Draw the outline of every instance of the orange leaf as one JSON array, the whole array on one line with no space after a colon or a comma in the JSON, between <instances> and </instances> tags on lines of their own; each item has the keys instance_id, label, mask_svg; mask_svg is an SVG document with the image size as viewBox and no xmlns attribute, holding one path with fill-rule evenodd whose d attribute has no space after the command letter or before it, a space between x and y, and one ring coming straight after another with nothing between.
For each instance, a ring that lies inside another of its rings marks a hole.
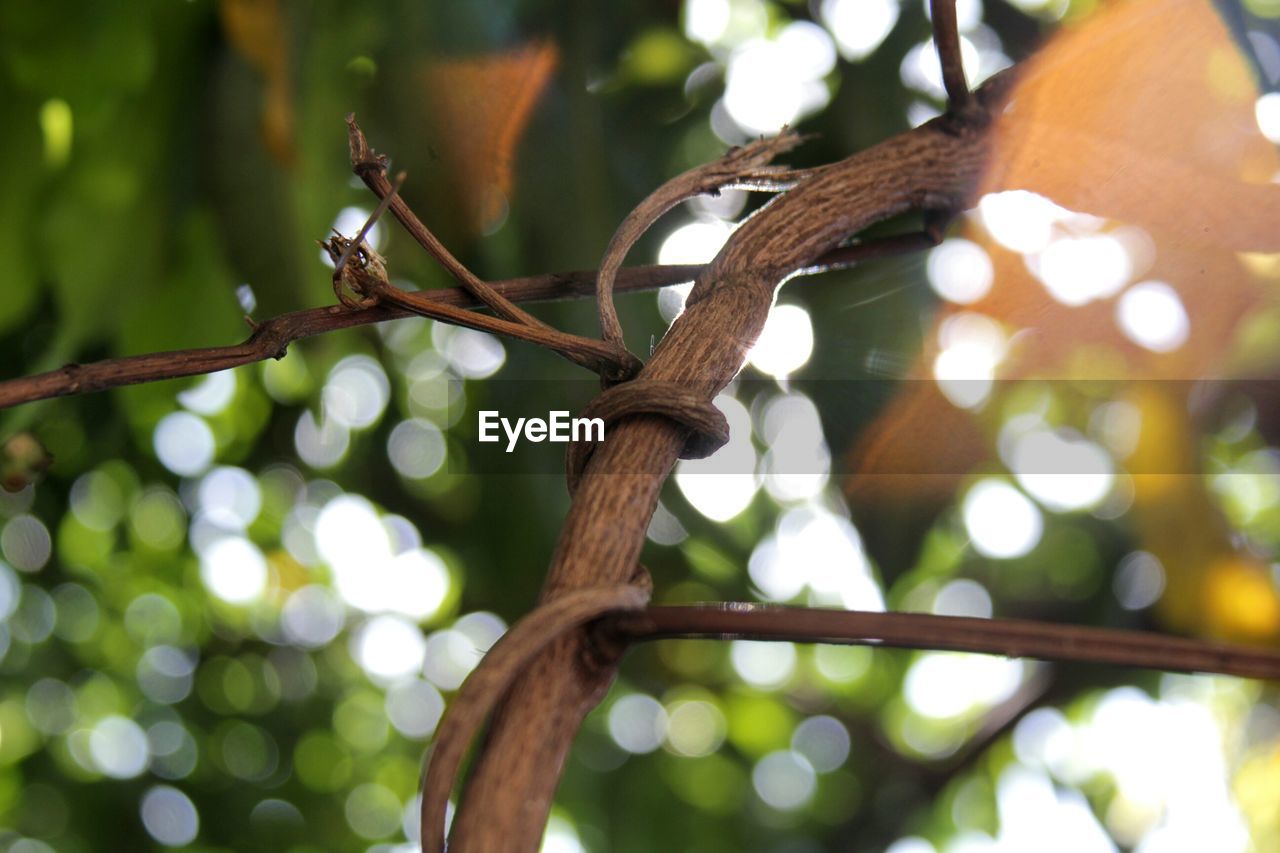
<instances>
[{"instance_id":1,"label":"orange leaf","mask_svg":"<svg viewBox=\"0 0 1280 853\"><path fill-rule=\"evenodd\" d=\"M224 31L230 44L264 79L264 91L261 112L261 127L264 144L277 161L285 165L292 163L296 153L294 138L295 117L288 67L289 47L287 21L279 0L220 0L218 8Z\"/></svg>"},{"instance_id":2,"label":"orange leaf","mask_svg":"<svg viewBox=\"0 0 1280 853\"><path fill-rule=\"evenodd\" d=\"M512 189L516 149L538 98L549 81L557 61L558 51L551 42L537 42L506 52L481 56L431 61L422 67L419 77L439 133L434 145L445 164L454 193L462 202L467 221L479 233L501 224Z\"/></svg>"},{"instance_id":3,"label":"orange leaf","mask_svg":"<svg viewBox=\"0 0 1280 853\"><path fill-rule=\"evenodd\" d=\"M968 473L997 462L994 438L1005 387L997 383L982 415L957 409L932 381L935 361L944 350L945 325L960 314L979 315L983 326L1003 329L1009 338L995 375L1002 379L1106 378L1141 381L1129 400L1142 417L1140 450L1126 462L1135 473L1133 507L1128 519L1143 547L1159 556L1170 576L1160 615L1173 627L1253 640L1280 638L1280 608L1263 561L1236 546L1200 471L1200 439L1187 405L1186 385L1162 381L1222 376L1233 354L1243 320L1269 301L1260 264L1242 259L1240 252L1280 252L1280 157L1256 125L1254 106L1257 95L1247 64L1208 0L1118 0L1057 35L1023 66L1006 110L994 121L992 167L983 179L981 194L1023 189L1042 198L1016 197L1012 226L1056 203L1062 209L1039 244L1020 246L982 213L967 221L961 235L979 245L991 261L991 289L970 304L944 306L906 387L856 443L849 456L846 490L854 507L919 506L925 512L947 500ZM1136 284L1159 293L1165 307L1180 303L1185 326L1162 340L1143 336L1154 307L1125 314ZM1120 258L1119 273L1096 260L1083 237ZM906 471L937 471L937 477L892 476ZM1247 612L1239 607L1245 597L1255 602Z\"/></svg>"}]
</instances>

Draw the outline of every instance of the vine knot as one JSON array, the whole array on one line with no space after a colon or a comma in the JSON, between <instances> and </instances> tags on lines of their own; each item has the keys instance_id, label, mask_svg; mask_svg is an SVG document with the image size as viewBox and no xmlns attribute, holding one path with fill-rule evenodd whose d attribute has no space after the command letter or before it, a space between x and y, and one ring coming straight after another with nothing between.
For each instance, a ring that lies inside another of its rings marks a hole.
<instances>
[{"instance_id":1,"label":"vine knot","mask_svg":"<svg viewBox=\"0 0 1280 853\"><path fill-rule=\"evenodd\" d=\"M600 418L606 427L626 417L640 415L657 415L665 417L687 428L691 433L680 455L686 459L699 459L711 455L729 440L729 426L723 414L701 393L689 386L640 378L607 388L581 411L580 417ZM594 448L594 444L579 441L570 444L566 456L566 476L570 494L575 491Z\"/></svg>"},{"instance_id":2,"label":"vine knot","mask_svg":"<svg viewBox=\"0 0 1280 853\"><path fill-rule=\"evenodd\" d=\"M390 285L385 259L363 241L357 243L353 240L335 232L327 241L318 241L334 263L333 286L335 295L344 306L354 309L366 309L379 304L382 295Z\"/></svg>"}]
</instances>

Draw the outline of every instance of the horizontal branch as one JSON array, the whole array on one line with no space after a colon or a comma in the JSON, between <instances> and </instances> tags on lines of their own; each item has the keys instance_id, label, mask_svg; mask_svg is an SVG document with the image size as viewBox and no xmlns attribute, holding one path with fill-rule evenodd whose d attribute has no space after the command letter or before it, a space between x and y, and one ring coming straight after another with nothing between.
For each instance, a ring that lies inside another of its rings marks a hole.
<instances>
[{"instance_id":1,"label":"horizontal branch","mask_svg":"<svg viewBox=\"0 0 1280 853\"><path fill-rule=\"evenodd\" d=\"M1280 650L1255 648L1149 633L1009 619L989 619L910 613L887 613L732 603L681 606L654 606L638 614L620 614L610 619L608 627L627 640L636 641L679 638L704 638L879 645L902 648L961 651L1061 661L1073 661L1187 672L1217 673L1249 678L1280 679Z\"/></svg>"},{"instance_id":2,"label":"horizontal branch","mask_svg":"<svg viewBox=\"0 0 1280 853\"><path fill-rule=\"evenodd\" d=\"M283 356L292 342L334 331L413 316L416 312L383 306L357 310L335 305L289 312L257 323L248 339L236 345L170 351L102 360L89 364L71 364L49 372L0 382L0 409L49 398L100 391L123 386L207 374ZM583 270L516 278L494 282L489 286L511 302L538 302L594 297L596 270ZM928 238L919 234L908 234L850 245L830 252L806 273L846 267L858 262L920 251L930 245ZM638 292L693 281L704 267L696 264L639 266L620 269L614 289L621 292ZM420 299L463 308L476 308L482 304L462 287L419 291Z\"/></svg>"},{"instance_id":3,"label":"horizontal branch","mask_svg":"<svg viewBox=\"0 0 1280 853\"><path fill-rule=\"evenodd\" d=\"M289 345L295 341L344 329L414 316L409 310L378 306L354 311L338 304L286 313L258 323L247 340L237 345L171 351L109 359L85 365L72 364L42 374L0 382L0 409L48 398L98 391L128 385L205 374L284 356ZM493 288L514 302L550 301L594 296L595 271L575 271L512 279L493 283ZM619 290L643 291L694 280L702 265L637 266L624 270L619 279ZM479 301L460 286L423 291L422 297L441 304L467 308L479 307Z\"/></svg>"}]
</instances>

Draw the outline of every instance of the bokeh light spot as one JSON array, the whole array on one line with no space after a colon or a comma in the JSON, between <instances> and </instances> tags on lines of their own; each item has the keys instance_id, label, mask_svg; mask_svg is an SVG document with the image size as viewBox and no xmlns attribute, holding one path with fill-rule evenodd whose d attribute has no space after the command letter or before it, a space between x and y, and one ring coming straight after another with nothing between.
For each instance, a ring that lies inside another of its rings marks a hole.
<instances>
[{"instance_id":1,"label":"bokeh light spot","mask_svg":"<svg viewBox=\"0 0 1280 853\"><path fill-rule=\"evenodd\" d=\"M160 785L149 789L142 799L140 807L141 818L147 831L156 842L167 847L181 847L190 844L197 836L199 828L199 816L194 804L181 790L165 785Z\"/></svg>"},{"instance_id":2,"label":"bokeh light spot","mask_svg":"<svg viewBox=\"0 0 1280 853\"><path fill-rule=\"evenodd\" d=\"M966 714L975 708L984 709L1003 701L1013 694L1021 683L1024 667L1022 661L984 655L949 652L930 652L919 656L909 670L903 684L903 695L909 706L923 717L938 720L952 719Z\"/></svg>"},{"instance_id":3,"label":"bokeh light spot","mask_svg":"<svg viewBox=\"0 0 1280 853\"><path fill-rule=\"evenodd\" d=\"M1165 569L1159 559L1146 551L1136 551L1126 556L1119 564L1113 579L1113 590L1121 606L1128 610L1140 610L1149 607L1159 600L1165 589Z\"/></svg>"},{"instance_id":4,"label":"bokeh light spot","mask_svg":"<svg viewBox=\"0 0 1280 853\"><path fill-rule=\"evenodd\" d=\"M338 634L344 625L345 615L343 605L327 587L315 584L305 586L291 593L281 610L281 624L286 636L291 642L306 648L320 648L331 642Z\"/></svg>"},{"instance_id":5,"label":"bokeh light spot","mask_svg":"<svg viewBox=\"0 0 1280 853\"><path fill-rule=\"evenodd\" d=\"M668 721L666 709L655 698L642 694L632 694L620 698L613 703L608 712L607 725L611 737L618 746L630 753L641 754L652 752L661 745L666 734Z\"/></svg>"},{"instance_id":6,"label":"bokeh light spot","mask_svg":"<svg viewBox=\"0 0 1280 853\"><path fill-rule=\"evenodd\" d=\"M348 823L356 834L369 840L376 840L390 835L399 828L401 816L401 802L390 789L375 783L367 783L358 786L349 794L345 802L344 811Z\"/></svg>"},{"instance_id":7,"label":"bokeh light spot","mask_svg":"<svg viewBox=\"0 0 1280 853\"><path fill-rule=\"evenodd\" d=\"M91 757L96 769L108 777L126 779L138 776L146 769L148 757L148 741L145 733L134 721L121 716L111 715L99 720L90 731L88 744Z\"/></svg>"},{"instance_id":8,"label":"bokeh light spot","mask_svg":"<svg viewBox=\"0 0 1280 853\"><path fill-rule=\"evenodd\" d=\"M1117 318L1122 330L1132 341L1154 352L1162 353L1176 350L1186 342L1190 331L1190 320L1182 301L1174 289L1164 282L1149 281L1137 284L1125 291L1117 304Z\"/></svg>"},{"instance_id":9,"label":"bokeh light spot","mask_svg":"<svg viewBox=\"0 0 1280 853\"><path fill-rule=\"evenodd\" d=\"M822 19L833 35L842 56L851 61L858 61L872 54L891 32L899 17L899 0L824 0L820 8Z\"/></svg>"},{"instance_id":10,"label":"bokeh light spot","mask_svg":"<svg viewBox=\"0 0 1280 853\"><path fill-rule=\"evenodd\" d=\"M199 417L188 412L174 412L161 419L156 426L153 437L153 444L157 457L164 466L174 473L183 476L194 476L205 470L213 460L215 452L214 436L207 423Z\"/></svg>"},{"instance_id":11,"label":"bokeh light spot","mask_svg":"<svg viewBox=\"0 0 1280 853\"><path fill-rule=\"evenodd\" d=\"M434 732L445 709L445 703L437 688L424 680L416 678L395 683L387 691L385 699L385 709L390 722L405 737L422 740L430 737Z\"/></svg>"},{"instance_id":12,"label":"bokeh light spot","mask_svg":"<svg viewBox=\"0 0 1280 853\"><path fill-rule=\"evenodd\" d=\"M256 545L244 538L228 536L218 539L207 548L201 556L201 577L207 589L223 601L235 604L245 604L256 600L265 592L268 580L268 568L265 558Z\"/></svg>"},{"instance_id":13,"label":"bokeh light spot","mask_svg":"<svg viewBox=\"0 0 1280 853\"><path fill-rule=\"evenodd\" d=\"M388 437L388 457L396 471L406 478L415 479L425 479L438 471L444 462L446 455L446 445L440 429L429 421L415 418L399 422Z\"/></svg>"},{"instance_id":14,"label":"bokeh light spot","mask_svg":"<svg viewBox=\"0 0 1280 853\"><path fill-rule=\"evenodd\" d=\"M426 651L426 644L421 633L415 625L403 617L388 615L372 617L359 629L352 639L352 656L371 678L378 682L389 683L417 672L422 666Z\"/></svg>"},{"instance_id":15,"label":"bokeh light spot","mask_svg":"<svg viewBox=\"0 0 1280 853\"><path fill-rule=\"evenodd\" d=\"M797 754L802 755L817 772L824 773L833 771L843 765L849 755L851 747L851 738L847 729L840 721L830 716L820 715L805 720L796 729L792 737L792 748Z\"/></svg>"},{"instance_id":16,"label":"bokeh light spot","mask_svg":"<svg viewBox=\"0 0 1280 853\"><path fill-rule=\"evenodd\" d=\"M371 426L380 418L389 400L390 388L388 379L380 364L372 358L364 355L354 355L341 359L329 373L322 392L322 399L325 413L344 427L358 429Z\"/></svg>"},{"instance_id":17,"label":"bokeh light spot","mask_svg":"<svg viewBox=\"0 0 1280 853\"><path fill-rule=\"evenodd\" d=\"M990 291L994 278L993 264L985 249L972 241L961 238L950 238L929 252L926 267L926 272L931 286L940 297L956 304L968 304L982 299Z\"/></svg>"},{"instance_id":18,"label":"bokeh light spot","mask_svg":"<svg viewBox=\"0 0 1280 853\"><path fill-rule=\"evenodd\" d=\"M1001 481L989 479L979 482L964 496L962 513L965 525L975 549L985 556L1003 559L1019 557L1029 553L1040 540L1043 527L1041 514L1034 504L1015 488Z\"/></svg>"},{"instance_id":19,"label":"bokeh light spot","mask_svg":"<svg viewBox=\"0 0 1280 853\"><path fill-rule=\"evenodd\" d=\"M784 642L773 642L738 640L730 644L730 659L736 672L747 683L760 688L775 688L783 684L792 674L796 661L796 652L793 644Z\"/></svg>"},{"instance_id":20,"label":"bokeh light spot","mask_svg":"<svg viewBox=\"0 0 1280 853\"><path fill-rule=\"evenodd\" d=\"M234 371L226 370L209 374L193 386L177 395L178 402L187 409L197 414L211 416L222 412L230 403L235 395L237 383Z\"/></svg>"},{"instance_id":21,"label":"bokeh light spot","mask_svg":"<svg viewBox=\"0 0 1280 853\"><path fill-rule=\"evenodd\" d=\"M0 546L5 558L13 567L26 572L35 572L42 568L50 558L52 550L52 541L48 530L41 520L31 515L22 514L14 517L7 522L0 534Z\"/></svg>"},{"instance_id":22,"label":"bokeh light spot","mask_svg":"<svg viewBox=\"0 0 1280 853\"><path fill-rule=\"evenodd\" d=\"M688 757L698 757L708 755L718 749L726 735L727 723L722 712L712 703L700 700L682 700L672 703L667 710L667 723L666 742L673 752Z\"/></svg>"},{"instance_id":23,"label":"bokeh light spot","mask_svg":"<svg viewBox=\"0 0 1280 853\"><path fill-rule=\"evenodd\" d=\"M766 804L780 811L791 811L802 807L810 801L816 790L816 774L806 758L790 750L771 753L757 762L752 772L752 782L756 792Z\"/></svg>"},{"instance_id":24,"label":"bokeh light spot","mask_svg":"<svg viewBox=\"0 0 1280 853\"><path fill-rule=\"evenodd\" d=\"M462 378L477 379L488 378L497 372L505 362L506 356L505 347L499 339L486 333L443 323L435 322L432 326L432 340L437 350L444 356L453 372Z\"/></svg>"},{"instance_id":25,"label":"bokeh light spot","mask_svg":"<svg viewBox=\"0 0 1280 853\"><path fill-rule=\"evenodd\" d=\"M748 353L748 361L760 371L780 379L785 379L808 361L812 353L814 342L813 326L808 312L798 305L778 305L771 310L759 338Z\"/></svg>"},{"instance_id":26,"label":"bokeh light spot","mask_svg":"<svg viewBox=\"0 0 1280 853\"><path fill-rule=\"evenodd\" d=\"M1255 103L1255 114L1258 126L1261 131L1268 139L1274 143L1280 144L1280 92L1271 92L1261 96Z\"/></svg>"},{"instance_id":27,"label":"bokeh light spot","mask_svg":"<svg viewBox=\"0 0 1280 853\"><path fill-rule=\"evenodd\" d=\"M350 434L346 427L336 418L324 416L319 422L310 410L302 412L295 429L294 442L299 458L309 466L318 470L322 470L334 467L345 457L350 441Z\"/></svg>"}]
</instances>

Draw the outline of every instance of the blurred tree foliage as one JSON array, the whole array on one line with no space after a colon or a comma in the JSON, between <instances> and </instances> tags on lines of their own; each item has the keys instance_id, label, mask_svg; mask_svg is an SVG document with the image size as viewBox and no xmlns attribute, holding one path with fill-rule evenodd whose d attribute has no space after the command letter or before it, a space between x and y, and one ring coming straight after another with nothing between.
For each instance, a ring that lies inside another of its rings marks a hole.
<instances>
[{"instance_id":1,"label":"blurred tree foliage","mask_svg":"<svg viewBox=\"0 0 1280 853\"><path fill-rule=\"evenodd\" d=\"M468 472L465 418L478 407L543 412L538 381L575 378L574 368L549 354L414 319L295 344L285 359L197 381L165 382L5 411L2 436L34 436L53 457L45 477L0 497L0 850L394 850L414 839L419 762L444 704L484 647L533 603L568 500L558 478ZM676 0L333 3L329 0L143 0L130 4L0 1L0 92L6 105L0 227L9 239L0 305L0 349L6 378L114 355L228 343L247 334L243 320L329 302L329 273L314 243L334 226L353 233L371 202L348 168L342 116L354 110L373 144L410 174L403 195L461 258L486 279L594 266L616 222L661 181L752 135L731 94L736 61L764 43L797 64L794 119L816 136L791 159L799 167L831 161L920 122L941 105L919 58L930 30L921 3L892 0ZM1112 849L1276 849L1280 842L1280 723L1273 692L1250 682L896 651L684 642L637 649L575 750L548 834L547 850L882 850L983 849L997 837L1010 849ZM690 478L667 487L645 558L661 601L762 599L1030 617L1155 629L1161 562L1125 513L1123 483L1086 510L1005 502L1036 517L1037 540L1017 554L983 551L954 489L884 520L854 518L824 468L800 484L749 478L726 511ZM781 301L802 308L814 342L793 369L750 368L737 397L760 459L788 423L837 460L885 403L851 394L849 380L901 378L928 348L938 298L918 257L788 285ZM1220 477L1173 513L1180 527L1221 512L1214 547L1280 540L1280 493L1264 422L1248 406L1204 430L1200 464ZM986 72L1030 54L1055 29L1089 19L1090 0L962 2L962 25ZM421 289L450 284L406 235L384 222L377 238L396 278ZM730 193L725 207L688 206L639 244L632 261L653 261L679 224L724 222L741 214ZM666 329L662 298L643 293L618 298L633 348ZM593 330L593 307L583 302L534 309L566 329ZM1089 394L1049 406L1062 423L1086 422ZM989 459L963 474L1015 490L1007 470ZM1275 22L1275 3L1246 3L1248 21ZM1275 257L1249 260L1259 279L1275 283ZM1253 583L1271 567L1255 548ZM1194 823L1210 835L1166 836ZM788 376L836 381L791 387Z\"/></svg>"}]
</instances>

